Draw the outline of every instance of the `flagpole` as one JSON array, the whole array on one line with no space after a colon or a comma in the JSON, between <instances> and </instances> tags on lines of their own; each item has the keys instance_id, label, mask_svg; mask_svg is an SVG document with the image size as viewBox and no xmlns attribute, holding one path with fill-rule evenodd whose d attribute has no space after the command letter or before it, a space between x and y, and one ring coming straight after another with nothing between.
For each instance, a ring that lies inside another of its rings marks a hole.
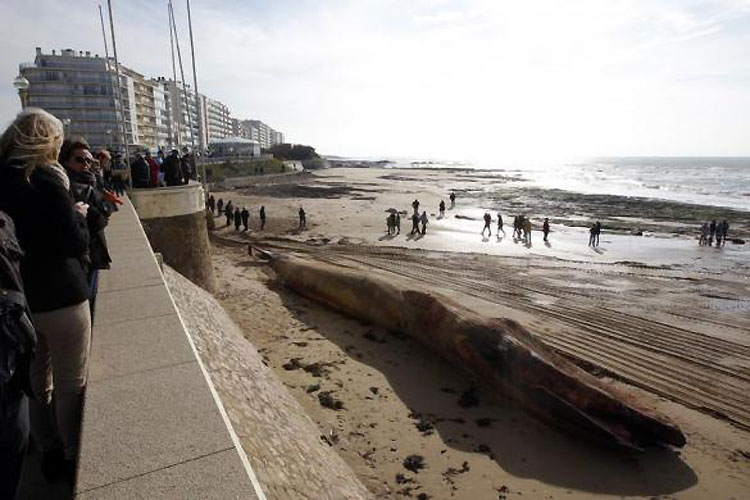
<instances>
[{"instance_id":1,"label":"flagpole","mask_svg":"<svg viewBox=\"0 0 750 500\"><path fill-rule=\"evenodd\" d=\"M169 5L171 21L173 28L176 47L182 82L181 81L184 99L190 132L191 146L194 153L195 149L195 134L193 128L192 117L189 108L189 103L185 86L185 80L184 69L181 56L181 52L174 14L172 1L169 0Z\"/></svg>"},{"instance_id":2,"label":"flagpole","mask_svg":"<svg viewBox=\"0 0 750 500\"><path fill-rule=\"evenodd\" d=\"M190 0L186 0L188 17L192 64L196 104L198 110L200 122L199 125L200 132L201 126L205 124L205 135L208 136L208 116L202 116L202 111L200 105L200 95L198 89L198 85L193 35L191 15ZM206 196L208 196L207 184L205 170L205 165L203 161L203 157L206 149L204 141L204 135L202 132L199 138L201 150L200 155L196 160L198 164L202 181L202 185Z\"/></svg>"},{"instance_id":3,"label":"flagpole","mask_svg":"<svg viewBox=\"0 0 750 500\"><path fill-rule=\"evenodd\" d=\"M115 32L111 2L111 0L107 0L111 34L113 49L113 54L115 62L116 78L116 97L118 101L121 115L121 125L123 136L123 142L125 157L125 162L128 173L130 170L130 161L129 148L127 134L127 129L125 121L125 112L122 100L122 95L120 83L120 70L117 53L116 45ZM104 33L104 29L103 18L102 23L103 35ZM105 38L105 50L107 50L106 43L106 35ZM100 15L101 13L101 6L100 8Z\"/></svg>"}]
</instances>

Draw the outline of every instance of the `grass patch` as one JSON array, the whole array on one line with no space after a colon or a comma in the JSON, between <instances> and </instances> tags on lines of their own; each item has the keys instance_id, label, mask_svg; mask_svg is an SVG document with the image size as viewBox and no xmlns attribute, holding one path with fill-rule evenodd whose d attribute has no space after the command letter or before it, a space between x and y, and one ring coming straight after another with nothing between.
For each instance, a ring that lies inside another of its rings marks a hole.
<instances>
[{"instance_id":1,"label":"grass patch","mask_svg":"<svg viewBox=\"0 0 750 500\"><path fill-rule=\"evenodd\" d=\"M209 182L218 182L231 178L282 173L288 170L284 165L282 161L274 158L249 161L240 161L236 162L229 160L219 164L206 165L206 177Z\"/></svg>"}]
</instances>

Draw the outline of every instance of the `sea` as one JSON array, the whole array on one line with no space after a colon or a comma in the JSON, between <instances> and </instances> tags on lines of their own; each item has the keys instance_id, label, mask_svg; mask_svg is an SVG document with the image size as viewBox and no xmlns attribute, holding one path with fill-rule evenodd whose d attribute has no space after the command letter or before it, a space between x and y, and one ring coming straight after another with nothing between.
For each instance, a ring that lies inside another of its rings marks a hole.
<instances>
[{"instance_id":1,"label":"sea","mask_svg":"<svg viewBox=\"0 0 750 500\"><path fill-rule=\"evenodd\" d=\"M554 162L471 162L405 159L388 159L387 167L400 168L461 168L479 170L516 179L526 185L548 189L559 189L588 194L623 195L724 207L750 212L750 157L618 157L614 158L595 158Z\"/></svg>"}]
</instances>

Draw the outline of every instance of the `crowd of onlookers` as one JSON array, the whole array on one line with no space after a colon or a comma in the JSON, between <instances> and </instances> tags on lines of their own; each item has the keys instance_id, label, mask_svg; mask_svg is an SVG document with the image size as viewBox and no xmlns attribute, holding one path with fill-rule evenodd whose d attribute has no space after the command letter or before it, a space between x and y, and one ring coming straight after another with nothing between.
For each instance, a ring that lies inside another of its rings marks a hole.
<instances>
[{"instance_id":1,"label":"crowd of onlookers","mask_svg":"<svg viewBox=\"0 0 750 500\"><path fill-rule=\"evenodd\" d=\"M48 482L67 481L72 487L78 450L83 393L86 383L99 270L109 268L111 261L104 232L111 214L121 202L116 193L123 191L127 178L114 173L111 154L105 150L93 152L83 138L65 138L61 121L43 110L31 108L22 111L0 137L0 283L2 290L0 297L0 498L14 498L31 431L34 444L41 454L41 471Z\"/></svg>"},{"instance_id":2,"label":"crowd of onlookers","mask_svg":"<svg viewBox=\"0 0 750 500\"><path fill-rule=\"evenodd\" d=\"M180 157L179 150L173 149L168 156L160 149L154 158L147 149L143 154L137 152L131 164L131 172L132 184L134 188L152 188L168 186L177 186L186 184L191 180L196 179L196 172L194 155L186 153Z\"/></svg>"}]
</instances>

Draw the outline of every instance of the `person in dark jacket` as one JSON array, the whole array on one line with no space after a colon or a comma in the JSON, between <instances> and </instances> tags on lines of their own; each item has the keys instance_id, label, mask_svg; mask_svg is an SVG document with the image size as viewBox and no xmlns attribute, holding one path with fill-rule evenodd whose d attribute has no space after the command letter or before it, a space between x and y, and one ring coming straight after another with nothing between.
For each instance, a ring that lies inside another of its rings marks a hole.
<instances>
[{"instance_id":1,"label":"person in dark jacket","mask_svg":"<svg viewBox=\"0 0 750 500\"><path fill-rule=\"evenodd\" d=\"M209 195L209 197L207 201L207 206L212 216L216 215L215 214L215 210L216 206L215 199L213 195Z\"/></svg>"},{"instance_id":2,"label":"person in dark jacket","mask_svg":"<svg viewBox=\"0 0 750 500\"><path fill-rule=\"evenodd\" d=\"M217 211L220 217L223 214L224 202L222 198L220 198L217 203Z\"/></svg>"},{"instance_id":3,"label":"person in dark jacket","mask_svg":"<svg viewBox=\"0 0 750 500\"><path fill-rule=\"evenodd\" d=\"M87 213L87 223L90 237L89 252L85 261L89 288L89 299L92 321L94 316L96 296L98 289L98 274L99 270L110 268L111 258L109 254L104 230L108 223L111 212L103 200L104 192L98 188L95 175L89 168L93 161L93 157L85 140L81 138L71 138L64 141L60 151L59 161L66 171L71 182L71 193L75 201L86 203L89 207Z\"/></svg>"},{"instance_id":4,"label":"person in dark jacket","mask_svg":"<svg viewBox=\"0 0 750 500\"><path fill-rule=\"evenodd\" d=\"M194 178L194 170L192 167L191 155L187 154L184 154L181 159L181 164L180 166L182 174L182 184L188 184L189 180Z\"/></svg>"},{"instance_id":5,"label":"person in dark jacket","mask_svg":"<svg viewBox=\"0 0 750 500\"><path fill-rule=\"evenodd\" d=\"M243 207L243 208L241 212L241 216L242 224L244 228L244 231L248 231L249 218L250 214L246 207Z\"/></svg>"},{"instance_id":6,"label":"person in dark jacket","mask_svg":"<svg viewBox=\"0 0 750 500\"><path fill-rule=\"evenodd\" d=\"M179 153L175 148L164 161L163 165L165 180L167 186L177 186L183 184L183 179L180 160Z\"/></svg>"},{"instance_id":7,"label":"person in dark jacket","mask_svg":"<svg viewBox=\"0 0 750 500\"><path fill-rule=\"evenodd\" d=\"M231 224L233 220L233 215L234 213L232 204L230 199L227 203L224 210L224 214L226 218L226 226L232 225Z\"/></svg>"},{"instance_id":8,"label":"person in dark jacket","mask_svg":"<svg viewBox=\"0 0 750 500\"><path fill-rule=\"evenodd\" d=\"M241 212L239 208L236 208L233 214L233 218L235 227L235 230L239 230L240 227L242 223L242 219Z\"/></svg>"},{"instance_id":9,"label":"person in dark jacket","mask_svg":"<svg viewBox=\"0 0 750 500\"><path fill-rule=\"evenodd\" d=\"M72 483L78 449L82 398L87 376L91 326L88 298L89 290L83 263L89 250L89 235L86 217L88 206L82 202L76 202L70 193L70 181L65 171L57 162L63 139L63 124L50 114L34 107L22 111L0 138L0 208L13 218L18 239L25 254L20 266L26 297L39 342L30 370L30 380L35 397L31 409L35 440L42 451L42 471L48 479L59 478L61 474Z\"/></svg>"},{"instance_id":10,"label":"person in dark jacket","mask_svg":"<svg viewBox=\"0 0 750 500\"><path fill-rule=\"evenodd\" d=\"M148 188L150 183L150 174L149 167L146 161L140 153L136 153L135 157L131 163L131 172L133 187L136 188Z\"/></svg>"},{"instance_id":11,"label":"person in dark jacket","mask_svg":"<svg viewBox=\"0 0 750 500\"><path fill-rule=\"evenodd\" d=\"M261 225L260 228L261 232L264 228L266 223L266 216L265 207L261 205L259 216Z\"/></svg>"}]
</instances>

